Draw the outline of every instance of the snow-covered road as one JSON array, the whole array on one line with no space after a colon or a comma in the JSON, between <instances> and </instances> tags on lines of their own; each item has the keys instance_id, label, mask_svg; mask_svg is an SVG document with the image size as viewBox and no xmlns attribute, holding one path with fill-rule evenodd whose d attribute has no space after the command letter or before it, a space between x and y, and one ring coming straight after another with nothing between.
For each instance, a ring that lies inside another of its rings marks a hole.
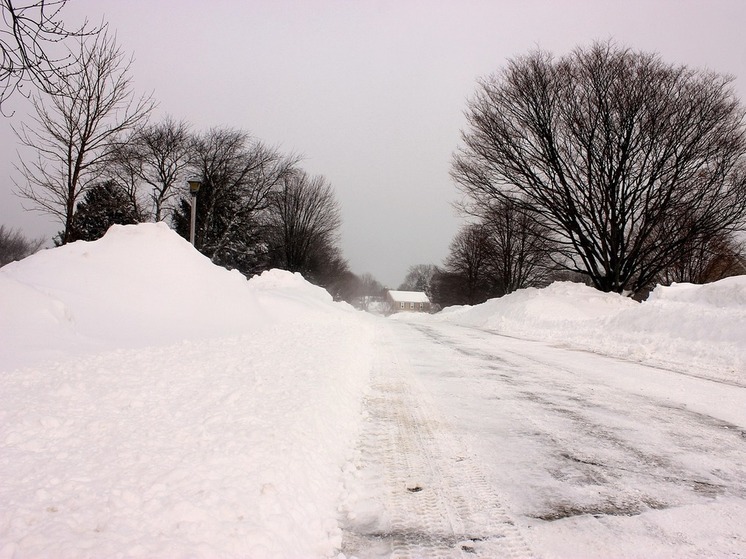
<instances>
[{"instance_id":1,"label":"snow-covered road","mask_svg":"<svg viewBox=\"0 0 746 559\"><path fill-rule=\"evenodd\" d=\"M504 337L480 330L427 321L412 323L391 320L380 323L371 390L365 404L367 415L355 463L348 476L345 554L358 557L507 557L534 556L715 557L746 556L746 388L587 353Z\"/></svg>"},{"instance_id":2,"label":"snow-covered road","mask_svg":"<svg viewBox=\"0 0 746 559\"><path fill-rule=\"evenodd\" d=\"M328 292L287 271L272 270L250 279L216 266L163 224L115 225L100 241L72 243L0 268L0 559L106 557L296 559L398 557L746 557L746 276L699 286L683 284L657 288L643 304L568 282L524 290L472 307L448 308L435 315L375 317L333 301Z\"/></svg>"},{"instance_id":3,"label":"snow-covered road","mask_svg":"<svg viewBox=\"0 0 746 559\"><path fill-rule=\"evenodd\" d=\"M429 399L427 390L420 386L410 357L433 343L426 339L401 338L402 325L390 321L379 328L370 391L363 405L365 420L353 466L349 471L343 552L358 557L438 557L471 556L517 558L530 556L529 549L486 478L480 464L455 437L455 432L446 415Z\"/></svg>"}]
</instances>

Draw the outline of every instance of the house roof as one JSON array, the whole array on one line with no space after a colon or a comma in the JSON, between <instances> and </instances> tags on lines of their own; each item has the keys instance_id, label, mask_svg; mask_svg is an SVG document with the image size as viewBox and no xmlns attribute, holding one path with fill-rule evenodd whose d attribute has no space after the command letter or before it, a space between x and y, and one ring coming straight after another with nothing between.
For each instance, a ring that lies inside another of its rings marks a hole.
<instances>
[{"instance_id":1,"label":"house roof","mask_svg":"<svg viewBox=\"0 0 746 559\"><path fill-rule=\"evenodd\" d=\"M389 295L394 302L419 303L430 303L429 299L424 292L406 291L399 291L391 290L388 291Z\"/></svg>"}]
</instances>

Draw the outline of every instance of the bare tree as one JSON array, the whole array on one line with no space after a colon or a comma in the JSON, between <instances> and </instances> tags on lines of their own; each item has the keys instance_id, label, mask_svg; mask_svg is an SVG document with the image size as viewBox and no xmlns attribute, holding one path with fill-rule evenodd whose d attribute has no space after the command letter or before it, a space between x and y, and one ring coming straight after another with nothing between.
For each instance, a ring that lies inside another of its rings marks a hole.
<instances>
[{"instance_id":1,"label":"bare tree","mask_svg":"<svg viewBox=\"0 0 746 559\"><path fill-rule=\"evenodd\" d=\"M481 224L468 224L461 229L451 243L449 253L445 261L445 272L452 275L450 285L453 292L454 283L458 285L459 296L457 302L474 305L482 302L490 296L490 263L493 257L493 249L488 228ZM445 276L440 275L439 280L442 284ZM457 283L454 278L458 278Z\"/></svg>"},{"instance_id":2,"label":"bare tree","mask_svg":"<svg viewBox=\"0 0 746 559\"><path fill-rule=\"evenodd\" d=\"M16 132L22 144L37 151L37 159L32 163L21 162L19 168L25 181L16 185L18 193L32 202L36 210L57 216L64 226L59 243L64 244L70 240L76 202L89 186L99 179L104 163L111 159L124 135L145 122L153 106L150 96L134 97L129 73L131 60L127 60L113 38L104 33L80 44L80 53L74 71L53 95L47 97L35 96L32 101L36 114L31 127L23 125Z\"/></svg>"},{"instance_id":3,"label":"bare tree","mask_svg":"<svg viewBox=\"0 0 746 559\"><path fill-rule=\"evenodd\" d=\"M16 230L0 225L0 267L14 261L20 260L38 251L44 243L44 239L29 239L24 236L20 230Z\"/></svg>"},{"instance_id":4,"label":"bare tree","mask_svg":"<svg viewBox=\"0 0 746 559\"><path fill-rule=\"evenodd\" d=\"M545 285L553 266L553 256L557 249L556 244L549 228L541 221L541 217L521 207L517 201L510 199L501 199L494 203L485 214L483 224L488 240L488 275L494 288L492 292L501 296L523 288Z\"/></svg>"},{"instance_id":5,"label":"bare tree","mask_svg":"<svg viewBox=\"0 0 746 559\"><path fill-rule=\"evenodd\" d=\"M227 129L215 128L195 138L193 145L193 157L190 171L203 179L198 196L195 243L198 249L217 264L238 269L247 275L263 269L267 247L262 236L269 223L270 192L281 187L285 176L295 168L298 159L284 156L277 151L252 138L246 132ZM183 197L174 213L173 223L177 231L187 238L189 233L190 199Z\"/></svg>"},{"instance_id":6,"label":"bare tree","mask_svg":"<svg viewBox=\"0 0 746 559\"><path fill-rule=\"evenodd\" d=\"M489 298L502 296L522 288L545 285L554 266L552 257L556 247L549 229L541 222L539 217L528 213L515 202L508 200L498 200L484 210L480 221L464 226L451 243L444 270L440 270L437 278L439 298L449 304L478 304Z\"/></svg>"},{"instance_id":7,"label":"bare tree","mask_svg":"<svg viewBox=\"0 0 746 559\"><path fill-rule=\"evenodd\" d=\"M144 165L138 149L134 142L135 134L131 134L128 139L116 145L109 158L102 162L103 169L100 175L101 180L115 182L120 189L133 213L139 216L144 221L152 220L152 215L145 208L149 206L148 195L143 193L143 182L141 177L144 172Z\"/></svg>"},{"instance_id":8,"label":"bare tree","mask_svg":"<svg viewBox=\"0 0 746 559\"><path fill-rule=\"evenodd\" d=\"M138 130L116 150L109 171L127 192L135 211L144 216L144 203L141 199L143 186L147 187L149 191L145 197L150 208L147 213L157 222L165 218L164 213L172 200L178 195L177 185L183 184L186 178L185 174L190 164L192 141L188 123L181 121L175 121L170 116L163 121Z\"/></svg>"},{"instance_id":9,"label":"bare tree","mask_svg":"<svg viewBox=\"0 0 746 559\"><path fill-rule=\"evenodd\" d=\"M541 51L511 61L501 74L482 80L467 110L469 129L462 134L464 145L454 157L452 175L475 208L489 206L496 199L519 199L522 206L539 214L559 236L565 254L564 267L586 275L602 291L640 291L650 284L660 272L675 262L693 237L712 237L742 227L746 213L746 191L744 111L731 88L732 79L712 73L664 64L657 55L634 52L604 42L557 59Z\"/></svg>"},{"instance_id":10,"label":"bare tree","mask_svg":"<svg viewBox=\"0 0 746 559\"><path fill-rule=\"evenodd\" d=\"M332 187L323 176L310 176L303 171L297 170L284 176L281 184L271 195L272 232L270 244L270 265L311 276L320 271L313 269L313 264L323 267L325 263L318 258L324 253L325 247L336 245L341 224L341 211Z\"/></svg>"},{"instance_id":11,"label":"bare tree","mask_svg":"<svg viewBox=\"0 0 746 559\"><path fill-rule=\"evenodd\" d=\"M431 282L433 275L437 269L435 265L429 264L419 264L410 266L404 281L399 287L400 290L407 290L425 292L430 298L431 292Z\"/></svg>"}]
</instances>

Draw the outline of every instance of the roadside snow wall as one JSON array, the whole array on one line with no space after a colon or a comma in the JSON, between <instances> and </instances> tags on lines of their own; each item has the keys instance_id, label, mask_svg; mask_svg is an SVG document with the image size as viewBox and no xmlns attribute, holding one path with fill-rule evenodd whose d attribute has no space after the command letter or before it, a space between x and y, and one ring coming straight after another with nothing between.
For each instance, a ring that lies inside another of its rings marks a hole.
<instances>
[{"instance_id":1,"label":"roadside snow wall","mask_svg":"<svg viewBox=\"0 0 746 559\"><path fill-rule=\"evenodd\" d=\"M746 276L738 276L705 285L675 284L669 287L658 286L644 303L639 303L617 294L603 293L581 284L557 282L544 289L526 289L471 307L448 307L433 319L486 329L506 335L538 340L688 372L717 379L746 384Z\"/></svg>"},{"instance_id":2,"label":"roadside snow wall","mask_svg":"<svg viewBox=\"0 0 746 559\"><path fill-rule=\"evenodd\" d=\"M343 467L351 455L361 419L361 400L369 382L373 328L367 316L333 302L326 292L295 274L274 270L252 280L215 266L162 223L112 228L102 240L51 249L0 269L0 558L72 557L328 557L341 545L338 517Z\"/></svg>"}]
</instances>

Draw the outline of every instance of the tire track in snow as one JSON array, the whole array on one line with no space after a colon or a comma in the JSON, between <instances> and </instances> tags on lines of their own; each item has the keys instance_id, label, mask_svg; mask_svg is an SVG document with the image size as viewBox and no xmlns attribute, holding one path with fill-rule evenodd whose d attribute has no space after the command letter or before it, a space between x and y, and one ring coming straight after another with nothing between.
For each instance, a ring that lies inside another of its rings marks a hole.
<instances>
[{"instance_id":1,"label":"tire track in snow","mask_svg":"<svg viewBox=\"0 0 746 559\"><path fill-rule=\"evenodd\" d=\"M376 557L408 558L499 557L512 558L531 557L531 552L514 523L487 482L478 464L460 446L448 424L434 414L425 393L418 388L412 375L397 359L397 340L383 327L379 355L372 375L371 390L365 401L366 416L353 472L348 477L348 493L364 497L356 502L354 498L348 499L347 516L344 525L343 554L361 559ZM373 514L359 503L366 498L378 500Z\"/></svg>"},{"instance_id":2,"label":"tire track in snow","mask_svg":"<svg viewBox=\"0 0 746 559\"><path fill-rule=\"evenodd\" d=\"M413 328L436 343L474 361L470 367L494 378L503 402L521 403L520 419L525 440L540 443L547 455L541 460L541 469L564 485L561 498L546 501L545 506L525 515L544 520L553 520L585 514L600 516L631 516L652 509L672 508L706 497L744 497L743 470L739 465L744 431L738 424L687 408L686 404L665 399L659 395L614 387L607 382L582 382L573 369L555 361L498 345L486 352L484 344L474 343L473 329L464 329L470 335L449 336L439 329L419 324ZM594 356L599 360L625 363L614 357ZM572 487L593 488L593 492L571 491ZM721 464L712 464L706 456L718 456ZM640 425L645 425L646 436L639 436ZM634 410L635 419L629 423L630 410ZM702 379L706 387L710 379Z\"/></svg>"}]
</instances>

